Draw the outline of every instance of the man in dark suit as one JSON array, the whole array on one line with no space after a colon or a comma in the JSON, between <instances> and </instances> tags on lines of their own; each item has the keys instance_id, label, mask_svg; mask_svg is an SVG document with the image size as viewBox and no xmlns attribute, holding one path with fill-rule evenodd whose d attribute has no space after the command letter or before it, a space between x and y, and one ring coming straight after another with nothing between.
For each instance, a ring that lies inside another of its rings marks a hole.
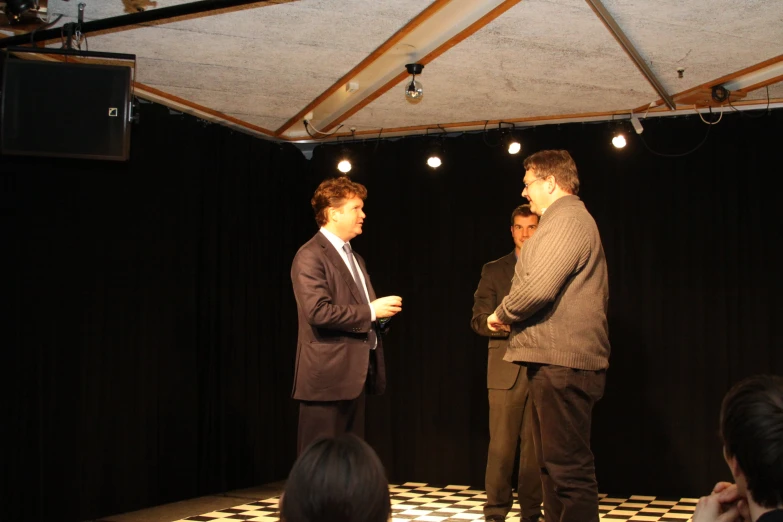
<instances>
[{"instance_id":1,"label":"man in dark suit","mask_svg":"<svg viewBox=\"0 0 783 522\"><path fill-rule=\"evenodd\" d=\"M364 219L363 202L367 194L365 187L343 176L325 180L316 190L311 202L320 231L299 249L292 263L291 275L298 312L298 337L293 396L300 404L298 439L299 455L312 442L323 437L333 437L349 431L363 438L365 393L380 394L384 392L386 380L379 321L390 318L401 310L401 297L389 296L377 299L362 257L352 251L349 241L361 233Z\"/></svg>"},{"instance_id":2,"label":"man in dark suit","mask_svg":"<svg viewBox=\"0 0 783 522\"><path fill-rule=\"evenodd\" d=\"M484 509L486 521L504 521L513 504L511 477L518 443L520 451L518 483L518 496L523 522L537 520L541 514L542 490L539 467L536 459L531 427L531 409L528 397L528 384L525 370L520 372L520 365L504 361L510 327L494 332L487 327L487 317L492 314L505 296L509 293L518 255L524 243L536 230L539 218L531 212L529 205L521 205L514 210L511 216L511 232L515 245L515 250L500 259L488 263L483 267L479 284L475 293L471 326L476 333L489 337L489 349L487 379L490 413L490 444L488 452L485 480L487 499Z\"/></svg>"}]
</instances>

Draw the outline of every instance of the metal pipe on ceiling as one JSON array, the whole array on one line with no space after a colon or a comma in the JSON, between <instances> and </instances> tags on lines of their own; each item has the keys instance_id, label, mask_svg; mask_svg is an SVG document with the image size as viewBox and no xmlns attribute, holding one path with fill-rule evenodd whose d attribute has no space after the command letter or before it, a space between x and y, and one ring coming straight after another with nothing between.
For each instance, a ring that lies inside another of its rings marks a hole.
<instances>
[{"instance_id":1,"label":"metal pipe on ceiling","mask_svg":"<svg viewBox=\"0 0 783 522\"><path fill-rule=\"evenodd\" d=\"M203 0L174 6L152 9L135 13L97 20L82 23L79 30L86 35L93 32L115 29L136 25L165 20L178 17L199 14L256 3L261 4L268 3L257 0ZM46 40L61 39L61 28L57 28L23 34L0 39L0 49L12 46L26 45Z\"/></svg>"},{"instance_id":2,"label":"metal pipe on ceiling","mask_svg":"<svg viewBox=\"0 0 783 522\"><path fill-rule=\"evenodd\" d=\"M661 98L671 110L675 110L676 106L674 101L652 71L631 42L600 0L586 0L596 14L600 17L604 24L610 31L645 77Z\"/></svg>"}]
</instances>

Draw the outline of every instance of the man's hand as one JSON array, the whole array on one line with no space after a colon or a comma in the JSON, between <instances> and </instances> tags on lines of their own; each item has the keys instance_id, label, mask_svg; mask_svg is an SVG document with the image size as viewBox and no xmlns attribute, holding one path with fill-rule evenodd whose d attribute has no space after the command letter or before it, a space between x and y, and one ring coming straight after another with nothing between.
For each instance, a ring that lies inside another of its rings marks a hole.
<instances>
[{"instance_id":1,"label":"man's hand","mask_svg":"<svg viewBox=\"0 0 783 522\"><path fill-rule=\"evenodd\" d=\"M721 493L714 493L700 498L696 506L692 522L735 522L742 519L736 504L731 503L727 504L722 503L719 498Z\"/></svg>"},{"instance_id":2,"label":"man's hand","mask_svg":"<svg viewBox=\"0 0 783 522\"><path fill-rule=\"evenodd\" d=\"M743 521L750 522L751 518L747 500L741 496L736 485L729 482L718 482L714 487L712 493L716 495L720 503L726 505L732 504L736 505L739 515Z\"/></svg>"},{"instance_id":3,"label":"man's hand","mask_svg":"<svg viewBox=\"0 0 783 522\"><path fill-rule=\"evenodd\" d=\"M487 317L487 325L490 330L494 332L501 331L510 332L510 326L500 321L499 320L495 313L494 313Z\"/></svg>"},{"instance_id":4,"label":"man's hand","mask_svg":"<svg viewBox=\"0 0 783 522\"><path fill-rule=\"evenodd\" d=\"M370 303L375 312L376 319L387 318L392 317L401 311L402 298L398 296L385 296L377 299Z\"/></svg>"}]
</instances>

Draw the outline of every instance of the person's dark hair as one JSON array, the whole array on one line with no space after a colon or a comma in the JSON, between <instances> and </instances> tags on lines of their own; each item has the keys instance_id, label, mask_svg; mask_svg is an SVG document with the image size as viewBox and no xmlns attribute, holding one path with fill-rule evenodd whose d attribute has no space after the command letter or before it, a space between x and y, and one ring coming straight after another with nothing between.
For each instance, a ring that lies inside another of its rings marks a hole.
<instances>
[{"instance_id":1,"label":"person's dark hair","mask_svg":"<svg viewBox=\"0 0 783 522\"><path fill-rule=\"evenodd\" d=\"M347 176L340 176L340 177L325 179L317 188L311 201L311 205L314 211L316 221L319 226L323 226L328 222L327 211L329 207L336 208L342 206L346 200L355 197L365 200L367 196L367 190L362 184L351 181Z\"/></svg>"},{"instance_id":2,"label":"person's dark hair","mask_svg":"<svg viewBox=\"0 0 783 522\"><path fill-rule=\"evenodd\" d=\"M574 195L578 194L580 185L577 169L574 161L568 151L564 150L543 150L529 156L524 160L524 169L535 169L535 174L538 179L554 176L557 183L562 189Z\"/></svg>"},{"instance_id":3,"label":"person's dark hair","mask_svg":"<svg viewBox=\"0 0 783 522\"><path fill-rule=\"evenodd\" d=\"M783 377L769 375L760 375L745 379L732 387L723 400L720 419L720 431L726 453L730 457L734 457L747 480L747 488L756 503L766 508L772 508L783 504Z\"/></svg>"},{"instance_id":4,"label":"person's dark hair","mask_svg":"<svg viewBox=\"0 0 783 522\"><path fill-rule=\"evenodd\" d=\"M383 466L373 449L366 442L351 434L345 434L335 438L320 439L304 450L295 463L289 475L281 501L281 522L388 522L391 512L389 487Z\"/></svg>"},{"instance_id":5,"label":"person's dark hair","mask_svg":"<svg viewBox=\"0 0 783 522\"><path fill-rule=\"evenodd\" d=\"M511 226L513 226L515 217L519 215L526 217L532 216L534 215L530 209L530 204L522 204L517 207L512 211L511 218Z\"/></svg>"}]
</instances>

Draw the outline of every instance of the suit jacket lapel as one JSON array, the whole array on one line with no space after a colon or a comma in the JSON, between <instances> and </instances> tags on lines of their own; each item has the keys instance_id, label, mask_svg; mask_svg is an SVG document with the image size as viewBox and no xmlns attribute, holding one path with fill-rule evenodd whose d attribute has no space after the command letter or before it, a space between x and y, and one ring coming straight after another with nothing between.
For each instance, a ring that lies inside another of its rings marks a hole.
<instances>
[{"instance_id":1,"label":"suit jacket lapel","mask_svg":"<svg viewBox=\"0 0 783 522\"><path fill-rule=\"evenodd\" d=\"M369 276L365 266L363 258L355 254L358 264L364 278L367 288L367 292L369 296L369 301L371 302L375 300L376 296L373 288L371 284Z\"/></svg>"},{"instance_id":2,"label":"suit jacket lapel","mask_svg":"<svg viewBox=\"0 0 783 522\"><path fill-rule=\"evenodd\" d=\"M510 283L513 278L515 274L515 268L517 260L514 250L506 256L505 256L503 265L503 275L504 279L508 282L510 289Z\"/></svg>"},{"instance_id":3,"label":"suit jacket lapel","mask_svg":"<svg viewBox=\"0 0 783 522\"><path fill-rule=\"evenodd\" d=\"M321 233L317 231L316 235L317 241L322 248L328 261L337 269L354 297L359 303L363 303L359 288L345 262L332 243Z\"/></svg>"}]
</instances>

